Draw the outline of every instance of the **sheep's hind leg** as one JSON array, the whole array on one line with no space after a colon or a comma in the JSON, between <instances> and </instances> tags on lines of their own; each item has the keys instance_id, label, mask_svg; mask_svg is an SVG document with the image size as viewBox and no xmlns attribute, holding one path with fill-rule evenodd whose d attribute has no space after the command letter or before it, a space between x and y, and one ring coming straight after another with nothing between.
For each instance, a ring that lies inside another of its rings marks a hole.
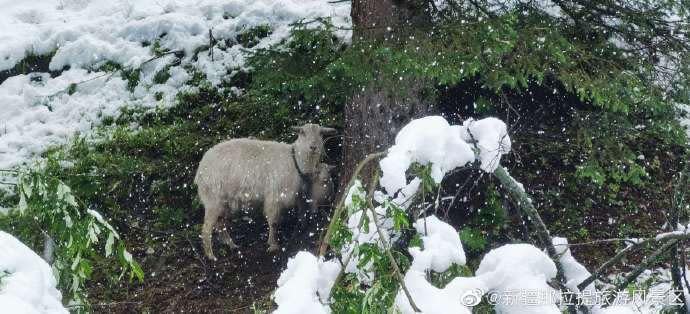
<instances>
[{"instance_id":1,"label":"sheep's hind leg","mask_svg":"<svg viewBox=\"0 0 690 314\"><path fill-rule=\"evenodd\" d=\"M220 238L221 242L228 246L230 250L233 250L239 247L235 244L229 233L229 229L228 225L227 217L221 217L222 221L220 225L221 225L220 234Z\"/></svg>"},{"instance_id":2,"label":"sheep's hind leg","mask_svg":"<svg viewBox=\"0 0 690 314\"><path fill-rule=\"evenodd\" d=\"M212 243L212 234L216 223L223 209L222 204L214 202L213 203L205 204L205 212L204 221L201 234L202 238L203 246L205 254L210 260L215 261L217 260L213 252Z\"/></svg>"}]
</instances>

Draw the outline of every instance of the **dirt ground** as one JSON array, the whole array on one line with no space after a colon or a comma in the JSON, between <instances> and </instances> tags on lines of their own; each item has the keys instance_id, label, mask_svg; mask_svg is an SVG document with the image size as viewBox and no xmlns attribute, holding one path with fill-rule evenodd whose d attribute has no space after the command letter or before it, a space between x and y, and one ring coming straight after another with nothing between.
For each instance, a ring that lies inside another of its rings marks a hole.
<instances>
[{"instance_id":1,"label":"dirt ground","mask_svg":"<svg viewBox=\"0 0 690 314\"><path fill-rule=\"evenodd\" d=\"M214 249L219 261L211 262L204 257L199 236L193 232L161 234L161 238L166 237L166 247L154 252L143 246L134 249L135 256L139 258L146 274L144 283L128 283L125 279L118 289L107 288L102 284L97 284L90 290L94 313L253 313L254 308L266 310L272 307L270 296L276 286L278 277L285 268L289 257L293 256L297 251L306 249L313 250L320 235L315 224L308 224L312 227L300 227L296 219L289 219L282 224L280 232L282 250L276 253L267 252L267 227L265 222L260 220L255 223L238 222L230 233L240 248L232 251L227 250L214 236Z\"/></svg>"}]
</instances>

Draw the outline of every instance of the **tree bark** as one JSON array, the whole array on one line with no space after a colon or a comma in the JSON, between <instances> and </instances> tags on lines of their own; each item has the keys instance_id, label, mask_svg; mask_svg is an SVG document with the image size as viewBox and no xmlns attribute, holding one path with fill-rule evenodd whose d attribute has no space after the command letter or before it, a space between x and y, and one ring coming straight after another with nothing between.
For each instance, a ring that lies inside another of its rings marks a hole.
<instances>
[{"instance_id":1,"label":"tree bark","mask_svg":"<svg viewBox=\"0 0 690 314\"><path fill-rule=\"evenodd\" d=\"M383 78L376 76L377 69L371 68L375 79L359 89L346 103L344 113L343 167L340 184L341 188L349 181L356 165L370 153L383 150L392 144L398 130L412 119L432 113L432 104L422 98L423 83L404 79L386 83ZM394 46L403 44L410 34L430 24L430 16L425 6L427 2L416 0L409 1L381 0L353 0L351 12L354 30L353 35L353 43L372 42L382 45ZM372 170L378 165L370 165L360 173L365 185L373 173Z\"/></svg>"},{"instance_id":2,"label":"tree bark","mask_svg":"<svg viewBox=\"0 0 690 314\"><path fill-rule=\"evenodd\" d=\"M400 129L411 120L429 114L432 110L432 104L424 102L423 98L415 88L406 84L401 84L401 88L413 89L408 91L409 95L403 96L387 89L371 85L353 96L345 108L345 133L343 155L343 172L341 186L348 182L357 163L371 153L384 150L394 143L395 136ZM370 164L359 175L365 184L370 179L377 164Z\"/></svg>"},{"instance_id":3,"label":"tree bark","mask_svg":"<svg viewBox=\"0 0 690 314\"><path fill-rule=\"evenodd\" d=\"M46 233L44 233L44 240L43 255L42 253L43 258L47 264L52 265L52 264L54 260L54 255L55 243L53 239Z\"/></svg>"}]
</instances>

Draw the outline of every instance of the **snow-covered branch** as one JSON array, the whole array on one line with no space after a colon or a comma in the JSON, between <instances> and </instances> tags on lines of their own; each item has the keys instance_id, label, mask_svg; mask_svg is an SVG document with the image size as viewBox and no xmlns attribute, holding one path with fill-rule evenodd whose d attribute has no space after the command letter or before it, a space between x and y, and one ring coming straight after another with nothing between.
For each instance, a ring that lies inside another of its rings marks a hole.
<instances>
[{"instance_id":1,"label":"snow-covered branch","mask_svg":"<svg viewBox=\"0 0 690 314\"><path fill-rule=\"evenodd\" d=\"M557 304L561 293L598 293L593 283L608 268L628 253L647 244L662 243L660 254L678 241L690 239L690 233L684 229L666 233L638 242L623 250L592 274L571 255L567 239L552 236L522 185L512 177L499 163L501 156L510 150L510 141L503 123L499 120L491 118L476 121L471 119L459 126L450 125L441 117L426 117L411 122L400 131L393 146L385 153L371 154L357 166L355 175L368 163L385 155L379 162L382 173L380 180L381 191L377 190L375 177L366 192L355 176L348 185L348 190L339 201L317 257L306 252L299 252L288 264L288 268L281 277L274 299L278 305L277 313L294 313L301 310L330 313L330 306L340 301L332 299L333 291L342 287L344 280L356 280L350 283L366 291L375 286L381 289L378 279L383 276L398 280L395 308L403 313L471 313L471 308L480 302L485 295L504 294L519 290L538 290L554 297L541 304L494 304L495 310L501 313L524 313L528 310L540 313L559 313L565 306ZM408 270L401 269L392 251L391 243L401 236L401 226L410 215L408 209L417 194L426 189L425 182L440 184L448 172L475 163L486 172L494 174L517 206L528 216L535 227L539 242L546 252L529 244L510 244L494 249L484 256L474 276L453 278L445 287L436 286L428 276L430 272L443 273L454 265L462 266L466 263L464 250L457 231L451 226L432 215L416 219L413 226L422 243L408 248L412 260ZM387 274L381 274L381 264L374 268L371 252L373 248L390 263ZM408 170L414 164L431 166L426 178L410 177ZM336 233L341 242L333 247L339 260L324 260L327 246ZM601 306L568 306L569 311L605 313ZM633 280L652 263L648 258L641 267L628 274L625 280ZM548 283L557 278L558 289L554 290ZM344 274L355 274L345 279Z\"/></svg>"}]
</instances>

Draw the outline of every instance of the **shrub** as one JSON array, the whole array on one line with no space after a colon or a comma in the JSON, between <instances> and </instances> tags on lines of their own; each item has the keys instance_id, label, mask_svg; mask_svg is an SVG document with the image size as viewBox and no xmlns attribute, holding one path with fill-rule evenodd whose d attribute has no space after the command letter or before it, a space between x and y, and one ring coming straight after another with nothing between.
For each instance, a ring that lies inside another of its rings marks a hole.
<instances>
[{"instance_id":1,"label":"shrub","mask_svg":"<svg viewBox=\"0 0 690 314\"><path fill-rule=\"evenodd\" d=\"M142 282L144 275L142 269L127 250L118 233L103 217L100 213L87 207L76 197L71 188L51 173L62 168L55 159L48 159L43 163L18 173L16 191L20 198L15 209L0 217L0 226L4 229L12 232L35 250L40 247L51 245L46 239L50 238L54 243L54 261L52 265L58 280L58 286L60 290L69 292L70 298L68 302L83 306L88 306L85 285L96 269L95 263L115 262L111 259L117 258L120 274L107 274L121 278L128 273L130 280L136 278Z\"/></svg>"}]
</instances>

